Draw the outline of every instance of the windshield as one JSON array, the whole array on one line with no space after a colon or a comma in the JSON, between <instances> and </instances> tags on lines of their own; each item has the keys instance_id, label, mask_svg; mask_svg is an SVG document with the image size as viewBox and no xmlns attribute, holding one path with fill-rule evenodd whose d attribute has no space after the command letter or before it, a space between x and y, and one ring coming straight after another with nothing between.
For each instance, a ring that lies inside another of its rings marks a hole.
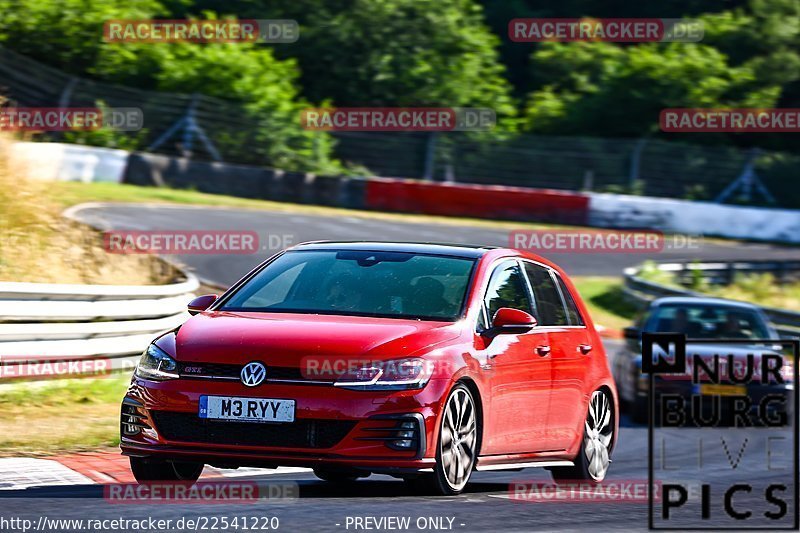
<instances>
[{"instance_id":1,"label":"windshield","mask_svg":"<svg viewBox=\"0 0 800 533\"><path fill-rule=\"evenodd\" d=\"M337 314L453 321L458 318L461 312L474 262L470 259L402 252L352 251L297 251L288 252L278 257L234 293L223 305L222 310Z\"/></svg>"},{"instance_id":2,"label":"windshield","mask_svg":"<svg viewBox=\"0 0 800 533\"><path fill-rule=\"evenodd\" d=\"M656 308L649 320L645 330L651 332L674 332L686 334L688 338L707 339L763 339L772 337L766 324L759 314L746 308L729 306L701 305L663 305Z\"/></svg>"}]
</instances>

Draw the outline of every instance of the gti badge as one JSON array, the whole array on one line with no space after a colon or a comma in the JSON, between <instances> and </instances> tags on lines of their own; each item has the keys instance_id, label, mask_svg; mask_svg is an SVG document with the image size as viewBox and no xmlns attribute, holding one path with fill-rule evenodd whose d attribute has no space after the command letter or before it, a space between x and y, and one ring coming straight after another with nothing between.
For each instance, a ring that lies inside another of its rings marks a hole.
<instances>
[{"instance_id":1,"label":"gti badge","mask_svg":"<svg viewBox=\"0 0 800 533\"><path fill-rule=\"evenodd\" d=\"M266 376L266 368L261 362L251 362L244 366L240 374L242 383L246 386L252 387L261 384L264 380Z\"/></svg>"}]
</instances>

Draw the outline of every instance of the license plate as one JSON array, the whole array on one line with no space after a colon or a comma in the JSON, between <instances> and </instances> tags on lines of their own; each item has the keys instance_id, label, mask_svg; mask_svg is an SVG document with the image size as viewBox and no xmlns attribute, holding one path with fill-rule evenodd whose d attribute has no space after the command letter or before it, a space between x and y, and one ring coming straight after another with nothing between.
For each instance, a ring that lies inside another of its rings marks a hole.
<instances>
[{"instance_id":1,"label":"license plate","mask_svg":"<svg viewBox=\"0 0 800 533\"><path fill-rule=\"evenodd\" d=\"M738 396L747 394L746 386L740 385L710 384L700 384L700 394L703 395L730 396Z\"/></svg>"},{"instance_id":2,"label":"license plate","mask_svg":"<svg viewBox=\"0 0 800 533\"><path fill-rule=\"evenodd\" d=\"M218 396L200 396L199 418L238 421L261 422L293 422L295 418L295 400Z\"/></svg>"}]
</instances>

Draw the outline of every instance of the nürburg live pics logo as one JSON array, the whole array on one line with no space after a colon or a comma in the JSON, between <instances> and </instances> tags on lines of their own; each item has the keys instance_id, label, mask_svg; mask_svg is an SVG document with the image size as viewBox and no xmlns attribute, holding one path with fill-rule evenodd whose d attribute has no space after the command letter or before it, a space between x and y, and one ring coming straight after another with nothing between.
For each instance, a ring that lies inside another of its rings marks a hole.
<instances>
[{"instance_id":1,"label":"n\u00fcrburg live pics logo","mask_svg":"<svg viewBox=\"0 0 800 533\"><path fill-rule=\"evenodd\" d=\"M642 333L642 373L647 375L649 411L648 444L649 528L659 530L796 530L800 525L798 510L798 431L797 362L800 340L687 338L683 333ZM660 498L653 498L654 490L660 490Z\"/></svg>"}]
</instances>

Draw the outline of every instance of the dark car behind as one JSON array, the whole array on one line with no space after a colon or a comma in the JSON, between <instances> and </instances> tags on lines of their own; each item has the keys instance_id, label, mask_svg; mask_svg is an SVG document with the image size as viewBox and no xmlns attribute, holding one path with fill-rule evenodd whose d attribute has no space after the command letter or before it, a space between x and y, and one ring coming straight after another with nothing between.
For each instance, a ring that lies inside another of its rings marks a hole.
<instances>
[{"instance_id":1,"label":"dark car behind","mask_svg":"<svg viewBox=\"0 0 800 533\"><path fill-rule=\"evenodd\" d=\"M677 333L685 335L688 367L685 374L659 376L655 383L656 404L658 412L661 397L668 394L680 396L688 408L692 397L700 397L701 413L706 417L730 418L735 397L748 396L753 411L770 395L783 399L765 402L765 414L771 416L791 404L792 378L792 360L784 346L777 343L764 343L765 339L779 341L778 334L763 312L758 307L745 303L711 298L670 297L654 300L634 326L625 329L626 345L614 360L613 371L624 408L635 422L644 423L648 418L648 400L649 376L642 373L641 333ZM719 380L713 380L700 370L701 383L692 383L691 361L696 354L712 369L714 356L720 355ZM781 380L769 375L761 379L761 358L781 361ZM745 380L749 355L753 356L754 379ZM718 413L712 412L714 401L719 401Z\"/></svg>"}]
</instances>

